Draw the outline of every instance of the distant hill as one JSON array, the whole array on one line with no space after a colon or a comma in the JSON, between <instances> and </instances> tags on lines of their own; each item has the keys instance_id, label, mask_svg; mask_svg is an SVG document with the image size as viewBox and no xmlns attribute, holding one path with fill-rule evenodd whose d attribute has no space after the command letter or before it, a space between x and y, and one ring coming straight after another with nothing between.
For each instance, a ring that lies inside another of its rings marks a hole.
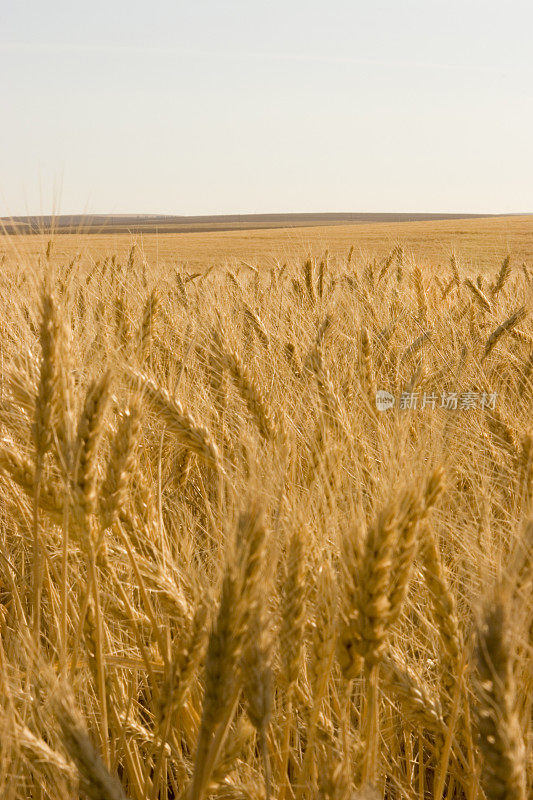
<instances>
[{"instance_id":1,"label":"distant hill","mask_svg":"<svg viewBox=\"0 0 533 800\"><path fill-rule=\"evenodd\" d=\"M233 230L285 228L381 222L387 223L396 222L427 221L483 218L497 215L480 214L362 213L294 213L288 214L267 214L224 215L204 216L140 215L101 215L22 216L0 218L0 229L10 234L47 233L146 233L201 232Z\"/></svg>"}]
</instances>

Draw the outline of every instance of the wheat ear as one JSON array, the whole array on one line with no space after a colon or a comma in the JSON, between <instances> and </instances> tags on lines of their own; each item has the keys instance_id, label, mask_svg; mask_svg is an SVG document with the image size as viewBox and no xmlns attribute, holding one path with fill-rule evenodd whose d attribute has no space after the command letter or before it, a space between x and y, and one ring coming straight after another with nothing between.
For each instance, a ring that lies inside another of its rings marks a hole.
<instances>
[{"instance_id":1,"label":"wheat ear","mask_svg":"<svg viewBox=\"0 0 533 800\"><path fill-rule=\"evenodd\" d=\"M492 351L499 340L508 332L512 331L517 324L527 316L527 312L524 306L523 306L516 311L493 331L487 340L485 346L482 356L482 360L486 358Z\"/></svg>"},{"instance_id":2,"label":"wheat ear","mask_svg":"<svg viewBox=\"0 0 533 800\"><path fill-rule=\"evenodd\" d=\"M52 443L52 431L54 396L56 389L59 364L59 330L55 300L53 294L43 287L40 332L41 356L39 382L34 414L33 435L35 450L35 461L33 511L33 625L36 647L39 647L41 624L41 597L44 565L40 532L39 509L41 482L45 456Z\"/></svg>"},{"instance_id":3,"label":"wheat ear","mask_svg":"<svg viewBox=\"0 0 533 800\"><path fill-rule=\"evenodd\" d=\"M63 744L68 754L76 766L78 773L82 790L90 800L127 800L118 779L110 774L93 744L82 722L73 709L72 700L67 697L60 698L59 694L54 698L53 709L61 731Z\"/></svg>"},{"instance_id":4,"label":"wheat ear","mask_svg":"<svg viewBox=\"0 0 533 800\"><path fill-rule=\"evenodd\" d=\"M162 387L141 373L131 371L131 376L136 380L139 390L165 423L170 431L176 435L181 443L187 447L201 459L214 468L223 473L218 449L209 431L205 426L198 424L190 414L184 410L180 402L174 398Z\"/></svg>"},{"instance_id":5,"label":"wheat ear","mask_svg":"<svg viewBox=\"0 0 533 800\"><path fill-rule=\"evenodd\" d=\"M480 747L483 758L481 779L487 800L526 800L526 788L525 748L516 711L515 681L513 672L514 662L512 634L506 601L503 597L497 597L487 605L478 633L477 659L478 677L476 684L477 696L477 719Z\"/></svg>"}]
</instances>

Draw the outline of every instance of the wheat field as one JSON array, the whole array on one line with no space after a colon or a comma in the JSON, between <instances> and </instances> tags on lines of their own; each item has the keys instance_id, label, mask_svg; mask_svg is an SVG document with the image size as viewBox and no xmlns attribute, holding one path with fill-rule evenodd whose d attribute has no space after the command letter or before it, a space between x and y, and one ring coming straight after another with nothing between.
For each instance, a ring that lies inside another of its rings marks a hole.
<instances>
[{"instance_id":1,"label":"wheat field","mask_svg":"<svg viewBox=\"0 0 533 800\"><path fill-rule=\"evenodd\" d=\"M383 222L330 225L310 227L195 232L175 234L166 232L164 227L156 234L138 234L133 237L137 250L153 267L170 263L188 267L192 271L222 264L232 265L245 262L262 269L299 258L314 257L320 259L326 249L333 256L344 257L353 245L357 259L385 258L398 243L420 264L438 270L445 269L452 251L476 273L495 268L493 264L511 252L517 265L533 263L533 214L484 218L403 222ZM91 234L62 234L56 237L55 248L56 257L69 261L80 254L90 260L101 260L114 254L126 260L132 244L132 236L129 232L109 234L103 227L99 232L95 227ZM12 258L13 251L25 262L34 263L46 248L49 235L45 232L40 234L12 236L0 235L0 257Z\"/></svg>"},{"instance_id":2,"label":"wheat field","mask_svg":"<svg viewBox=\"0 0 533 800\"><path fill-rule=\"evenodd\" d=\"M6 799L181 800L371 800L375 798L525 800L532 792L533 608L533 430L531 423L533 384L532 270L522 243L507 255L503 233L500 247L452 253L446 238L426 250L440 253L437 271L420 252L389 241L371 258L340 242L327 253L284 252L230 264L214 257L208 270L131 245L77 258L68 239L33 239L5 249L0 284L1 331L0 552L0 796ZM375 392L386 392L392 407L378 411Z\"/></svg>"}]
</instances>

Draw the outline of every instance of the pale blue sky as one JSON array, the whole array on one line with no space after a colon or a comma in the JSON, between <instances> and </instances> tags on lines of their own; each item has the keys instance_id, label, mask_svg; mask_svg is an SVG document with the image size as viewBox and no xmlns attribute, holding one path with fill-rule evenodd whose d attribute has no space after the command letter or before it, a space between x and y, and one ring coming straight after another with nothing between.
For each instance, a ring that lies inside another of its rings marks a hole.
<instances>
[{"instance_id":1,"label":"pale blue sky","mask_svg":"<svg viewBox=\"0 0 533 800\"><path fill-rule=\"evenodd\" d=\"M187 214L319 211L449 211L510 212L533 211L533 4L529 2L481 0L328 0L237 0L145 1L0 0L0 214L104 212L142 212Z\"/></svg>"}]
</instances>

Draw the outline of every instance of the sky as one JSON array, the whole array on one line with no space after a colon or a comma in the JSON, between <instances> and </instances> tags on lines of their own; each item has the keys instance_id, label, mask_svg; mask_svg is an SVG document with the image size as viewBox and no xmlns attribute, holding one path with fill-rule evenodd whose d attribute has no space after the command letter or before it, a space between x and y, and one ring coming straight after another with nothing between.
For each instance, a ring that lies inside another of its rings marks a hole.
<instances>
[{"instance_id":1,"label":"sky","mask_svg":"<svg viewBox=\"0 0 533 800\"><path fill-rule=\"evenodd\" d=\"M67 213L148 213L193 214L293 212L533 212L533 3L513 0L365 0L304 0L150 0L92 0L88 3L59 0L0 0L0 215Z\"/></svg>"}]
</instances>

